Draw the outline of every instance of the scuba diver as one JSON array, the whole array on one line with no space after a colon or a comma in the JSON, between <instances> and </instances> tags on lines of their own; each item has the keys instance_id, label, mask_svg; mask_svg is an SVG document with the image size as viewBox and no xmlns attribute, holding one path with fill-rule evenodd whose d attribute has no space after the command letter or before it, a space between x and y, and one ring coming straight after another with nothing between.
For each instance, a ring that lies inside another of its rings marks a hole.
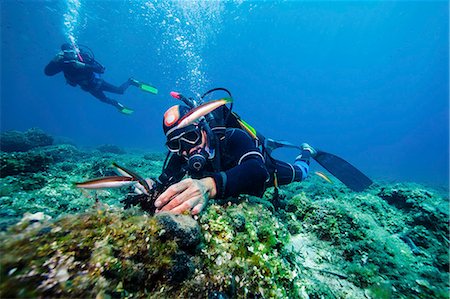
<instances>
[{"instance_id":1,"label":"scuba diver","mask_svg":"<svg viewBox=\"0 0 450 299\"><path fill-rule=\"evenodd\" d=\"M165 211L180 213L187 211L194 215L200 212L210 198L221 198L236 197L241 194L247 194L261 197L266 189L275 185L284 185L296 181L301 181L307 177L309 169L310 158L316 151L308 145L304 144L301 153L292 164L273 159L267 159L255 143L254 139L244 130L237 128L225 128L221 133L215 133L204 119L177 130L178 121L192 109L182 105L176 105L167 110L163 119L163 130L167 139L166 146L169 151L169 157L161 175L156 179L154 188L164 190L155 202L156 212ZM187 175L191 178L183 179Z\"/></svg>"},{"instance_id":2,"label":"scuba diver","mask_svg":"<svg viewBox=\"0 0 450 299\"><path fill-rule=\"evenodd\" d=\"M78 85L84 90L88 92L101 101L117 108L122 114L129 114L134 113L132 109L126 107L117 101L106 96L104 92L109 92L119 94L123 94L130 85L138 87L142 90L155 94L157 93L157 89L149 85L130 78L121 85L117 87L107 82L100 77L105 71L105 67L95 60L93 53L85 47L80 48L74 44L64 43L61 47L61 51L49 62L44 71L47 76L52 76L62 71L67 83L74 87Z\"/></svg>"},{"instance_id":3,"label":"scuba diver","mask_svg":"<svg viewBox=\"0 0 450 299\"><path fill-rule=\"evenodd\" d=\"M145 179L132 171L113 163L120 176L98 178L76 184L78 188L96 189L121 187L133 185L135 193L128 194L122 201L126 208L139 204L143 210L152 213L166 211L179 214L188 212L193 215L199 214L205 207L210 199L225 199L245 194L261 197L268 187L274 187L273 202L275 208L284 206L279 199L278 186L304 180L308 175L311 157L350 189L356 192L360 192L371 186L373 182L351 164L338 156L316 149L305 143L299 146L283 141L279 141L264 137L232 111L232 97L230 92L223 88L215 88L201 96L201 101L209 93L220 90L228 93L229 97L211 101L198 105L197 101L175 92L170 92L173 97L182 101L187 105L174 105L166 111L163 117L163 129L166 139L166 146L169 152L165 160L161 175L153 179ZM271 155L274 150L281 147L297 148L301 151L292 164L275 159ZM329 181L326 175L316 172L320 176Z\"/></svg>"},{"instance_id":4,"label":"scuba diver","mask_svg":"<svg viewBox=\"0 0 450 299\"><path fill-rule=\"evenodd\" d=\"M152 212L169 211L173 213L183 213L187 211L194 215L200 213L210 199L215 198L224 199L242 194L252 195L261 197L267 188L301 181L308 176L310 158L317 152L310 146L304 143L301 148L301 153L292 164L274 159L261 150L254 138L247 131L225 119L221 120L217 113L215 120L207 121L205 117L195 118L195 113L203 114L222 105L226 102L213 101L195 108L194 100L185 98L180 94L172 92L172 96L182 100L191 107L177 104L166 111L163 118L163 130L167 140L166 146L169 151L162 173L157 179L147 180L148 187L147 191L138 184L139 190L147 194L150 188L155 195L154 207L138 202L136 197L129 197L124 200L126 206L140 203L143 208ZM194 119L187 125L179 126L193 115ZM234 114L230 117L236 120Z\"/></svg>"}]
</instances>

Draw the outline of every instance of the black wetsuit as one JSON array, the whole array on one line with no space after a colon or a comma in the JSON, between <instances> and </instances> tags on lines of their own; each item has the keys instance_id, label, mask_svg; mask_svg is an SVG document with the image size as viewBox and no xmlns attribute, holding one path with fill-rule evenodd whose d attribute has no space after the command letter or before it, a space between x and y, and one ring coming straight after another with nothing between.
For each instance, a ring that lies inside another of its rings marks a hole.
<instances>
[{"instance_id":1,"label":"black wetsuit","mask_svg":"<svg viewBox=\"0 0 450 299\"><path fill-rule=\"evenodd\" d=\"M68 51L62 51L56 55L52 61L46 66L44 71L47 76L52 76L62 71L67 83L74 87L78 85L84 90L90 93L101 101L119 108L124 107L115 100L107 97L104 93L104 91L119 94L123 94L130 85L129 79L119 87L117 87L107 82L100 78L100 74L104 73L105 68L98 62L86 55L80 54L84 58L82 63L79 59L77 54L72 50Z\"/></svg>"},{"instance_id":2,"label":"black wetsuit","mask_svg":"<svg viewBox=\"0 0 450 299\"><path fill-rule=\"evenodd\" d=\"M215 167L213 162L210 159L202 172L198 173L188 169L186 159L178 155L172 154L168 158L167 164L162 173L157 180L157 187L164 188L181 180L187 174L196 179L207 177L212 177L215 181L217 189L217 198L222 199L230 197L235 197L241 194L246 194L258 196L262 196L266 188L274 185L274 173L276 172L278 183L280 185L288 184L294 181L301 181L306 175L298 165L293 165L268 157L264 157L260 150L256 145L254 140L243 130L235 128L228 128L225 132L225 138L219 141L219 150L215 153L219 155L220 165Z\"/></svg>"}]
</instances>

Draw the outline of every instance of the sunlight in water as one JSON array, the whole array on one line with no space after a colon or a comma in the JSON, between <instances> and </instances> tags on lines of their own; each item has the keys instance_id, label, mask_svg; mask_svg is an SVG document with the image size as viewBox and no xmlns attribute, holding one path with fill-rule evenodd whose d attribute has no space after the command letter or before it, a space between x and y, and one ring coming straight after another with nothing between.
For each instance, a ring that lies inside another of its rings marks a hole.
<instances>
[{"instance_id":1,"label":"sunlight in water","mask_svg":"<svg viewBox=\"0 0 450 299\"><path fill-rule=\"evenodd\" d=\"M205 46L213 42L221 28L223 14L225 3L220 1L177 1L173 2L165 1L146 1L148 2L137 4L141 12L141 16L145 18L146 22L154 28L156 25L162 33L163 41L158 50L159 53L170 53L172 57L178 65L183 67L184 71L177 74L176 84L179 86L183 84L188 84L191 92L198 94L205 90L208 86L209 81L206 74L207 66L203 57Z\"/></svg>"},{"instance_id":2,"label":"sunlight in water","mask_svg":"<svg viewBox=\"0 0 450 299\"><path fill-rule=\"evenodd\" d=\"M79 12L81 5L81 4L80 0L67 0L67 10L65 14L64 15L64 29L65 29L64 33L67 39L71 41L74 44L76 44L76 39L77 33L76 31L78 26L79 16Z\"/></svg>"}]
</instances>

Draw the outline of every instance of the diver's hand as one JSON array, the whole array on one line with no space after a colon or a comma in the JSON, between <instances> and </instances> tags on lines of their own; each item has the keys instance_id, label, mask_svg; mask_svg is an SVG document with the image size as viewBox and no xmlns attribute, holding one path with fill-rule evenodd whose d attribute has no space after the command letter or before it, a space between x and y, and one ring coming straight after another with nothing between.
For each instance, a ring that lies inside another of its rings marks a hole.
<instances>
[{"instance_id":1,"label":"diver's hand","mask_svg":"<svg viewBox=\"0 0 450 299\"><path fill-rule=\"evenodd\" d=\"M214 178L208 177L198 180L196 180L189 178L172 185L164 192L159 196L155 202L156 212L167 211L177 214L181 214L188 210L193 215L199 214L206 205L209 198L214 198L217 192Z\"/></svg>"},{"instance_id":2,"label":"diver's hand","mask_svg":"<svg viewBox=\"0 0 450 299\"><path fill-rule=\"evenodd\" d=\"M77 62L82 63L75 59L71 59L69 60L63 60L63 63L66 64L74 64L72 65L76 66Z\"/></svg>"},{"instance_id":3,"label":"diver's hand","mask_svg":"<svg viewBox=\"0 0 450 299\"><path fill-rule=\"evenodd\" d=\"M65 62L63 63L70 64L75 68L77 68L77 69L86 67L86 64L78 60L74 59L72 60L63 61Z\"/></svg>"}]
</instances>

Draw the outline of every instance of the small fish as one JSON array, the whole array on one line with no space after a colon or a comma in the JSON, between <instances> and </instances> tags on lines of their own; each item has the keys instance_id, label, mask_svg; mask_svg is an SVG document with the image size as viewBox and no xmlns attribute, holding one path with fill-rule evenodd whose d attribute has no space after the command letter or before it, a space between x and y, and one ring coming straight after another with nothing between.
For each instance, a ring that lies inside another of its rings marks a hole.
<instances>
[{"instance_id":1,"label":"small fish","mask_svg":"<svg viewBox=\"0 0 450 299\"><path fill-rule=\"evenodd\" d=\"M76 187L80 188L89 189L113 188L117 188L127 186L134 184L138 182L135 178L126 176L108 176L106 177L98 178L86 181L85 182L75 183Z\"/></svg>"},{"instance_id":2,"label":"small fish","mask_svg":"<svg viewBox=\"0 0 450 299\"><path fill-rule=\"evenodd\" d=\"M132 171L124 167L118 165L118 164L114 162L113 161L112 166L116 168L117 172L122 176L129 177L139 177L139 175Z\"/></svg>"},{"instance_id":3,"label":"small fish","mask_svg":"<svg viewBox=\"0 0 450 299\"><path fill-rule=\"evenodd\" d=\"M117 163L113 162L112 164L122 176L133 178L136 181L140 183L148 193L149 195L151 191L151 189L146 180L136 173L122 166L119 166Z\"/></svg>"},{"instance_id":4,"label":"small fish","mask_svg":"<svg viewBox=\"0 0 450 299\"><path fill-rule=\"evenodd\" d=\"M202 117L206 115L219 107L228 103L232 102L232 98L222 98L224 99L215 100L208 102L197 107L193 109L179 120L179 123L176 128L177 129L183 128L197 121Z\"/></svg>"},{"instance_id":5,"label":"small fish","mask_svg":"<svg viewBox=\"0 0 450 299\"><path fill-rule=\"evenodd\" d=\"M333 182L328 176L323 173L319 171L317 171L314 173L326 181L331 184L333 184Z\"/></svg>"},{"instance_id":6,"label":"small fish","mask_svg":"<svg viewBox=\"0 0 450 299\"><path fill-rule=\"evenodd\" d=\"M411 239L411 238L406 235L406 234L403 233L399 235L399 238L407 244L410 248L412 252L416 255L421 253L420 250Z\"/></svg>"}]
</instances>

